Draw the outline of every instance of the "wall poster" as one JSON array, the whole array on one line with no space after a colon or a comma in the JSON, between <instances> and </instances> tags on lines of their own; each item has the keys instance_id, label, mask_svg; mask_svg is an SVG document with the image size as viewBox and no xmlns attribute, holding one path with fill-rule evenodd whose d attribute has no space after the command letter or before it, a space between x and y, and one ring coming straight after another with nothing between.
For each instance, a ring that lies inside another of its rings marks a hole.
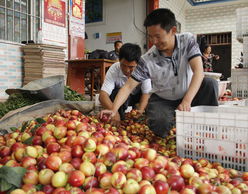
<instances>
[{"instance_id":1,"label":"wall poster","mask_svg":"<svg viewBox=\"0 0 248 194\"><path fill-rule=\"evenodd\" d=\"M45 0L44 3L44 22L55 25L63 27L67 26L66 25L65 17L66 13L66 4L64 1L58 0Z\"/></svg>"}]
</instances>

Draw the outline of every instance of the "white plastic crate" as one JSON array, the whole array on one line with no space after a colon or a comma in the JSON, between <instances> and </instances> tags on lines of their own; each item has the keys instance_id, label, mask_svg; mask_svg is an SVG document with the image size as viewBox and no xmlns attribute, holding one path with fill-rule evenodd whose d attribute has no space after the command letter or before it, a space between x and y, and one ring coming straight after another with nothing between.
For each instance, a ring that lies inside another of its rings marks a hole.
<instances>
[{"instance_id":1,"label":"white plastic crate","mask_svg":"<svg viewBox=\"0 0 248 194\"><path fill-rule=\"evenodd\" d=\"M248 15L248 7L243 7L245 8L240 8L236 9L236 31L237 39L242 42L243 42L243 37L244 35L248 35L248 21L247 23Z\"/></svg>"},{"instance_id":2,"label":"white plastic crate","mask_svg":"<svg viewBox=\"0 0 248 194\"><path fill-rule=\"evenodd\" d=\"M248 33L247 35L243 37L243 65L244 67L248 67ZM248 24L248 16L247 18L247 26Z\"/></svg>"},{"instance_id":3,"label":"white plastic crate","mask_svg":"<svg viewBox=\"0 0 248 194\"><path fill-rule=\"evenodd\" d=\"M233 168L242 171L248 171L248 107L224 107L202 106L192 108L191 112L176 111L176 124L177 132L176 136L177 140L177 154L182 157L196 159L205 158L212 162L220 162L226 168Z\"/></svg>"},{"instance_id":4,"label":"white plastic crate","mask_svg":"<svg viewBox=\"0 0 248 194\"><path fill-rule=\"evenodd\" d=\"M248 68L243 68L239 69L232 69L231 72L231 85L233 97L244 98L248 98Z\"/></svg>"}]
</instances>

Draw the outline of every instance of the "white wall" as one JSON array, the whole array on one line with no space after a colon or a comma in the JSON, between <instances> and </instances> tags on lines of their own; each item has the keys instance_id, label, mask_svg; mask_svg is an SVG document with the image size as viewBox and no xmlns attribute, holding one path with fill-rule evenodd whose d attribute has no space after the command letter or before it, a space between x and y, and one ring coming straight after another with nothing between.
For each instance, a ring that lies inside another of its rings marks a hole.
<instances>
[{"instance_id":1,"label":"white wall","mask_svg":"<svg viewBox=\"0 0 248 194\"><path fill-rule=\"evenodd\" d=\"M89 39L85 40L85 45L86 49L92 51L96 49L103 49L108 51L113 50L113 44L106 44L106 33L117 32L122 32L122 39L124 43L128 42L135 43L140 45L142 49L145 43L146 43L145 34L141 32L135 27L134 22L134 16L135 18L135 23L138 28L144 32L145 32L145 28L143 26L144 19L146 15L146 5L145 0L104 0L105 21L99 25L86 25L86 31ZM101 35L99 39L94 39L93 35L98 31ZM134 10L135 14L132 14ZM133 5L134 2L134 7Z\"/></svg>"},{"instance_id":2,"label":"white wall","mask_svg":"<svg viewBox=\"0 0 248 194\"><path fill-rule=\"evenodd\" d=\"M5 92L6 89L11 88L19 88L22 86L23 70L22 59L21 44L0 40L0 101L4 100L8 98L8 96Z\"/></svg>"},{"instance_id":3,"label":"white wall","mask_svg":"<svg viewBox=\"0 0 248 194\"><path fill-rule=\"evenodd\" d=\"M177 21L181 23L181 32L185 32L186 19L185 21L185 19L186 9L190 7L190 4L186 1L188 0L160 0L159 3L159 7L162 8L167 8L171 10L175 15Z\"/></svg>"},{"instance_id":4,"label":"white wall","mask_svg":"<svg viewBox=\"0 0 248 194\"><path fill-rule=\"evenodd\" d=\"M236 9L240 7L248 7L248 1L238 1L238 3L221 3L212 5L204 6L199 6L191 7L191 9L186 10L186 31L192 32L194 34L210 33L221 32L232 32L232 68L238 63L237 58L240 57L240 53L243 49L243 45L236 40Z\"/></svg>"}]
</instances>

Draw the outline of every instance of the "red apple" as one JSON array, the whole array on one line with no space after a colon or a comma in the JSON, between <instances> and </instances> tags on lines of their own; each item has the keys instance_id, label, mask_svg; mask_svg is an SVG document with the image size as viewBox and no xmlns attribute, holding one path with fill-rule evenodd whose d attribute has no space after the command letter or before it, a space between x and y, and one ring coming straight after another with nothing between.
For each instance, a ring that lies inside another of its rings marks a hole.
<instances>
[{"instance_id":1,"label":"red apple","mask_svg":"<svg viewBox=\"0 0 248 194\"><path fill-rule=\"evenodd\" d=\"M9 148L10 147L4 146L0 149L0 157L2 157L2 158L6 156L9 156L11 153L11 149Z\"/></svg>"},{"instance_id":2,"label":"red apple","mask_svg":"<svg viewBox=\"0 0 248 194\"><path fill-rule=\"evenodd\" d=\"M207 194L212 192L213 190L213 188L210 184L205 183L201 184L197 189L197 193L198 192L202 194Z\"/></svg>"},{"instance_id":3,"label":"red apple","mask_svg":"<svg viewBox=\"0 0 248 194\"><path fill-rule=\"evenodd\" d=\"M50 169L44 169L40 171L38 175L39 183L43 185L47 185L51 183L52 177L54 174L54 172Z\"/></svg>"},{"instance_id":4,"label":"red apple","mask_svg":"<svg viewBox=\"0 0 248 194\"><path fill-rule=\"evenodd\" d=\"M125 174L127 173L128 169L127 163L124 161L121 160L117 162L112 166L111 172L112 170L112 173L119 172L121 172Z\"/></svg>"},{"instance_id":5,"label":"red apple","mask_svg":"<svg viewBox=\"0 0 248 194\"><path fill-rule=\"evenodd\" d=\"M124 186L122 190L125 192L123 193L134 194L135 194L139 192L140 188L140 186L137 181L136 181L132 179L128 179Z\"/></svg>"},{"instance_id":6,"label":"red apple","mask_svg":"<svg viewBox=\"0 0 248 194\"><path fill-rule=\"evenodd\" d=\"M109 151L109 147L105 144L99 144L98 146L97 144L96 152L101 156L102 156L108 153Z\"/></svg>"},{"instance_id":7,"label":"red apple","mask_svg":"<svg viewBox=\"0 0 248 194\"><path fill-rule=\"evenodd\" d=\"M91 176L95 174L95 166L90 162L84 161L86 162L81 163L80 168L79 167L80 171L82 171L86 177Z\"/></svg>"},{"instance_id":8,"label":"red apple","mask_svg":"<svg viewBox=\"0 0 248 194\"><path fill-rule=\"evenodd\" d=\"M48 129L47 130L46 126L43 126L39 127L37 130L36 128L35 134L38 136L42 136Z\"/></svg>"},{"instance_id":9,"label":"red apple","mask_svg":"<svg viewBox=\"0 0 248 194\"><path fill-rule=\"evenodd\" d=\"M68 163L62 163L59 168L59 171L62 171L68 174L69 174L73 171L75 170L75 169L72 164Z\"/></svg>"},{"instance_id":10,"label":"red apple","mask_svg":"<svg viewBox=\"0 0 248 194\"><path fill-rule=\"evenodd\" d=\"M121 172L115 172L112 176L111 180L112 186L118 189L121 189L124 185L126 182L126 176Z\"/></svg>"},{"instance_id":11,"label":"red apple","mask_svg":"<svg viewBox=\"0 0 248 194\"><path fill-rule=\"evenodd\" d=\"M83 131L87 131L88 127L88 123L79 123L76 127L76 131L78 132Z\"/></svg>"},{"instance_id":12,"label":"red apple","mask_svg":"<svg viewBox=\"0 0 248 194\"><path fill-rule=\"evenodd\" d=\"M129 179L133 179L137 181L138 182L140 182L142 179L142 174L140 170L138 169L133 168L130 170L129 171L126 176L128 180Z\"/></svg>"},{"instance_id":13,"label":"red apple","mask_svg":"<svg viewBox=\"0 0 248 194\"><path fill-rule=\"evenodd\" d=\"M70 162L72 159L71 152L67 151L62 151L58 153L58 157L62 160L63 163Z\"/></svg>"},{"instance_id":14,"label":"red apple","mask_svg":"<svg viewBox=\"0 0 248 194\"><path fill-rule=\"evenodd\" d=\"M46 150L47 148L47 153L50 154L54 152L59 152L61 147L60 146L58 143L50 143L48 144Z\"/></svg>"},{"instance_id":15,"label":"red apple","mask_svg":"<svg viewBox=\"0 0 248 194\"><path fill-rule=\"evenodd\" d=\"M106 190L104 193L105 194L120 194L120 192L116 189L112 187L111 188Z\"/></svg>"},{"instance_id":16,"label":"red apple","mask_svg":"<svg viewBox=\"0 0 248 194\"><path fill-rule=\"evenodd\" d=\"M95 176L97 176L98 177L103 174L107 171L107 168L105 164L101 162L97 162L96 164L95 162L95 169L96 167Z\"/></svg>"},{"instance_id":17,"label":"red apple","mask_svg":"<svg viewBox=\"0 0 248 194\"><path fill-rule=\"evenodd\" d=\"M35 185L38 184L38 180L39 182L38 177L38 173L35 171L27 171L24 176L23 178L23 182L26 184L31 184Z\"/></svg>"},{"instance_id":18,"label":"red apple","mask_svg":"<svg viewBox=\"0 0 248 194\"><path fill-rule=\"evenodd\" d=\"M87 139L88 138L86 138L82 136L78 136L74 139L73 144L73 146L78 145L82 146L83 145L84 145Z\"/></svg>"},{"instance_id":19,"label":"red apple","mask_svg":"<svg viewBox=\"0 0 248 194\"><path fill-rule=\"evenodd\" d=\"M138 193L139 194L156 194L156 190L155 189L152 185L146 184L147 185L143 185L140 189Z\"/></svg>"},{"instance_id":20,"label":"red apple","mask_svg":"<svg viewBox=\"0 0 248 194\"><path fill-rule=\"evenodd\" d=\"M61 139L65 137L67 133L67 128L64 126L58 126L54 128L53 134L56 139Z\"/></svg>"},{"instance_id":21,"label":"red apple","mask_svg":"<svg viewBox=\"0 0 248 194\"><path fill-rule=\"evenodd\" d=\"M67 184L67 180L68 178L65 172L60 171L58 172L57 172L53 175L52 180L52 186L57 188L59 187L63 187Z\"/></svg>"},{"instance_id":22,"label":"red apple","mask_svg":"<svg viewBox=\"0 0 248 194\"><path fill-rule=\"evenodd\" d=\"M32 193L36 192L36 190L35 185L31 184L26 184L22 185L21 189L25 191L27 193Z\"/></svg>"},{"instance_id":23,"label":"red apple","mask_svg":"<svg viewBox=\"0 0 248 194\"><path fill-rule=\"evenodd\" d=\"M71 120L69 120L66 124L67 129L70 130L75 130L76 129L76 125L75 121Z\"/></svg>"},{"instance_id":24,"label":"red apple","mask_svg":"<svg viewBox=\"0 0 248 194\"><path fill-rule=\"evenodd\" d=\"M70 163L71 163L74 168L78 170L80 167L82 160L79 158L73 158Z\"/></svg>"},{"instance_id":25,"label":"red apple","mask_svg":"<svg viewBox=\"0 0 248 194\"><path fill-rule=\"evenodd\" d=\"M55 156L50 155L46 160L46 163L45 163L47 167L48 168L52 170L57 171L62 163L62 160L59 158L61 157Z\"/></svg>"},{"instance_id":26,"label":"red apple","mask_svg":"<svg viewBox=\"0 0 248 194\"><path fill-rule=\"evenodd\" d=\"M110 151L111 152L109 152L105 155L104 156L103 163L107 166L111 166L115 163L117 159L115 154L114 153Z\"/></svg>"},{"instance_id":27,"label":"red apple","mask_svg":"<svg viewBox=\"0 0 248 194\"><path fill-rule=\"evenodd\" d=\"M25 159L24 157L22 161L22 165L24 168L28 168L30 166L38 164L37 163L36 159L31 157L25 157Z\"/></svg>"},{"instance_id":28,"label":"red apple","mask_svg":"<svg viewBox=\"0 0 248 194\"><path fill-rule=\"evenodd\" d=\"M189 178L193 176L195 172L193 167L189 164L183 164L180 168L180 170L182 177L187 178Z\"/></svg>"},{"instance_id":29,"label":"red apple","mask_svg":"<svg viewBox=\"0 0 248 194\"><path fill-rule=\"evenodd\" d=\"M72 149L71 153L72 157L73 157L76 158L74 157L81 158L84 152L83 151L82 146L78 145L76 145L72 147Z\"/></svg>"},{"instance_id":30,"label":"red apple","mask_svg":"<svg viewBox=\"0 0 248 194\"><path fill-rule=\"evenodd\" d=\"M95 141L91 138L88 138L85 143L84 146L84 151L87 152L94 152L96 149L96 145Z\"/></svg>"},{"instance_id":31,"label":"red apple","mask_svg":"<svg viewBox=\"0 0 248 194\"><path fill-rule=\"evenodd\" d=\"M96 177L90 176L91 177L87 177L84 182L83 187L83 188L87 190L87 189L95 187L99 187L99 185L98 181Z\"/></svg>"},{"instance_id":32,"label":"red apple","mask_svg":"<svg viewBox=\"0 0 248 194\"><path fill-rule=\"evenodd\" d=\"M87 161L93 163L94 164L95 163L97 159L96 160L96 156L94 152L87 152L83 154L82 159L83 161Z\"/></svg>"},{"instance_id":33,"label":"red apple","mask_svg":"<svg viewBox=\"0 0 248 194\"><path fill-rule=\"evenodd\" d=\"M167 181L172 190L180 191L185 185L184 180L181 176L175 175L171 175L168 179Z\"/></svg>"},{"instance_id":34,"label":"red apple","mask_svg":"<svg viewBox=\"0 0 248 194\"><path fill-rule=\"evenodd\" d=\"M152 168L148 166L145 166L141 168L140 171L141 171L143 180L145 180L152 181L155 176L155 172Z\"/></svg>"},{"instance_id":35,"label":"red apple","mask_svg":"<svg viewBox=\"0 0 248 194\"><path fill-rule=\"evenodd\" d=\"M158 180L156 181L155 181L153 185L155 189L157 194L163 194L168 193L169 187L168 183L164 181Z\"/></svg>"},{"instance_id":36,"label":"red apple","mask_svg":"<svg viewBox=\"0 0 248 194\"><path fill-rule=\"evenodd\" d=\"M54 187L53 187L49 184L50 185L45 185L42 190L43 191L47 194L52 194L53 190L54 192Z\"/></svg>"},{"instance_id":37,"label":"red apple","mask_svg":"<svg viewBox=\"0 0 248 194\"><path fill-rule=\"evenodd\" d=\"M134 167L138 169L141 169L142 167L149 166L149 161L147 159L143 158L139 158L135 159Z\"/></svg>"},{"instance_id":38,"label":"red apple","mask_svg":"<svg viewBox=\"0 0 248 194\"><path fill-rule=\"evenodd\" d=\"M36 135L36 137L35 135L32 141L33 145L42 145L42 140L41 136Z\"/></svg>"},{"instance_id":39,"label":"red apple","mask_svg":"<svg viewBox=\"0 0 248 194\"><path fill-rule=\"evenodd\" d=\"M156 160L155 159L157 155L157 154L156 150L149 148L146 149L142 151L142 156L146 159L150 161Z\"/></svg>"},{"instance_id":40,"label":"red apple","mask_svg":"<svg viewBox=\"0 0 248 194\"><path fill-rule=\"evenodd\" d=\"M111 183L112 173L107 172L103 174L99 177L99 179L100 187L104 189L106 189L111 188L112 184Z\"/></svg>"},{"instance_id":41,"label":"red apple","mask_svg":"<svg viewBox=\"0 0 248 194\"><path fill-rule=\"evenodd\" d=\"M78 187L83 185L85 179L85 175L80 171L78 170L74 170L76 171L72 171L69 176L68 181L68 183L74 187Z\"/></svg>"}]
</instances>

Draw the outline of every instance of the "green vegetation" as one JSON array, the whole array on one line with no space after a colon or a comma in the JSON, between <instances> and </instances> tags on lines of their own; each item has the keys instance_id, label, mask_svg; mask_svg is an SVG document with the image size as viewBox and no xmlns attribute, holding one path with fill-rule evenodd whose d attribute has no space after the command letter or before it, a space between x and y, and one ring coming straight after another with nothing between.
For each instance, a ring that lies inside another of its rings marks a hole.
<instances>
[{"instance_id":1,"label":"green vegetation","mask_svg":"<svg viewBox=\"0 0 248 194\"><path fill-rule=\"evenodd\" d=\"M19 108L24 107L30 105L32 105L36 103L41 102L41 100L29 94L21 94L17 93L9 96L9 97L6 102L0 103L0 118L10 111L15 110ZM70 101L84 101L86 100L84 96L71 89L67 86L65 86L64 91L64 99Z\"/></svg>"}]
</instances>

